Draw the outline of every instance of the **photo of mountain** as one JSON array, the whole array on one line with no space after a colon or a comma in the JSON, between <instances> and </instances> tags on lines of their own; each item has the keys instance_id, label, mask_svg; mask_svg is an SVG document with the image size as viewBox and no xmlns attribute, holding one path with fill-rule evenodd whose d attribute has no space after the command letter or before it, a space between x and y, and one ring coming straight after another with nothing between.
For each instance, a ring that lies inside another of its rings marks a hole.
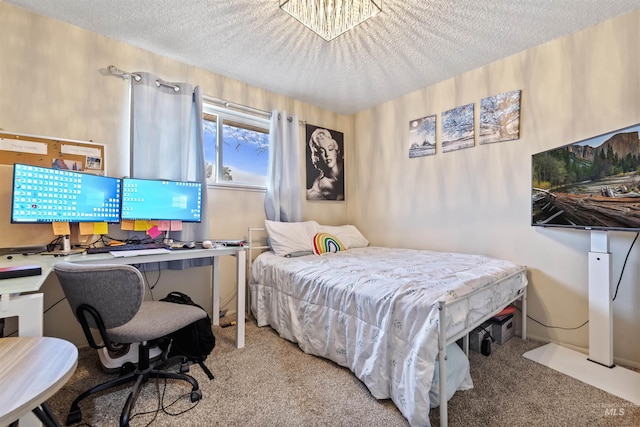
<instances>
[{"instance_id":1,"label":"photo of mountain","mask_svg":"<svg viewBox=\"0 0 640 427\"><path fill-rule=\"evenodd\" d=\"M410 121L409 126L409 142L410 146L409 153L409 158L415 158L430 155L434 155L436 152L436 114Z\"/></svg>"}]
</instances>

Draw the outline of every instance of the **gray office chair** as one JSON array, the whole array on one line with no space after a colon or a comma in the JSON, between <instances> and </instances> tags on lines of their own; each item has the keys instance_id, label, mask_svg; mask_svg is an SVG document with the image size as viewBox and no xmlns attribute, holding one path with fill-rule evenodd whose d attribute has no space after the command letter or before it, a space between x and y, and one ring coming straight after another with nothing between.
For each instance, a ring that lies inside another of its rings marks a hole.
<instances>
[{"instance_id":1,"label":"gray office chair","mask_svg":"<svg viewBox=\"0 0 640 427\"><path fill-rule=\"evenodd\" d=\"M206 316L206 312L198 307L159 301L143 301L145 292L144 278L137 269L128 265L95 265L60 262L54 265L54 269L71 308L82 327L87 340L91 347L98 349L105 347L110 351L116 351L126 344L139 343L138 362L133 370L114 379L85 391L72 402L67 421L67 425L80 422L82 417L79 402L89 396L109 388L136 381L128 396L120 417L120 426L128 426L131 415L140 386L150 378L170 378L188 381L192 386L190 397L192 402L198 401L202 396L197 381L183 372L188 371L185 358L177 357L167 359L163 357L152 365L149 359L149 351L150 345L170 333L178 330ZM170 372L165 369L173 366L181 362L181 372ZM94 334L99 335L99 341L95 339Z\"/></svg>"}]
</instances>

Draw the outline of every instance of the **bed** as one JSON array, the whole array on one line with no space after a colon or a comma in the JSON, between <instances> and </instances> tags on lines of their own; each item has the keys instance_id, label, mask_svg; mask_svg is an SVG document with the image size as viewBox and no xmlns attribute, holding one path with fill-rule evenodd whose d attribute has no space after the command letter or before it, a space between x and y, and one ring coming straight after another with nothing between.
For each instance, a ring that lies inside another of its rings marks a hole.
<instances>
[{"instance_id":1,"label":"bed","mask_svg":"<svg viewBox=\"0 0 640 427\"><path fill-rule=\"evenodd\" d=\"M507 305L519 299L523 320L526 316L526 268L508 261L476 255L371 246L354 226L323 226L313 221L294 223L276 223L266 220L264 228L249 228L249 287L250 309L259 326L271 326L281 337L296 343L307 353L326 358L349 369L364 383L376 399L391 399L412 426L430 426L429 409L439 405L441 425L447 426L447 401L456 390L472 388L468 362L468 334ZM256 245L252 243L258 230L267 230L268 245ZM456 342L463 337L465 354L461 352ZM527 337L524 320L521 335ZM262 252L253 259L257 250Z\"/></svg>"}]
</instances>

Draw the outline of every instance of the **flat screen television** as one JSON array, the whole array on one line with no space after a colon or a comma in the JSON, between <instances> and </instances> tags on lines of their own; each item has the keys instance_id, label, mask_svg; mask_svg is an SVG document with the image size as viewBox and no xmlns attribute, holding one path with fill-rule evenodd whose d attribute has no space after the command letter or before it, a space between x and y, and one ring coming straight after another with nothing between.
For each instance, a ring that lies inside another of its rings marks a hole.
<instances>
[{"instance_id":1,"label":"flat screen television","mask_svg":"<svg viewBox=\"0 0 640 427\"><path fill-rule=\"evenodd\" d=\"M179 220L185 222L201 222L202 208L202 183L198 182L127 178L122 179L122 209L121 218L125 220Z\"/></svg>"},{"instance_id":2,"label":"flat screen television","mask_svg":"<svg viewBox=\"0 0 640 427\"><path fill-rule=\"evenodd\" d=\"M18 223L87 222L103 222L116 223L120 221L120 199L121 183L119 178L88 174L75 171L62 170L22 164L14 164L13 173L11 211L11 223Z\"/></svg>"},{"instance_id":3,"label":"flat screen television","mask_svg":"<svg viewBox=\"0 0 640 427\"><path fill-rule=\"evenodd\" d=\"M533 226L556 227L564 227L593 230L603 230L640 231L640 124L632 126L532 155L532 207L531 218Z\"/></svg>"}]
</instances>

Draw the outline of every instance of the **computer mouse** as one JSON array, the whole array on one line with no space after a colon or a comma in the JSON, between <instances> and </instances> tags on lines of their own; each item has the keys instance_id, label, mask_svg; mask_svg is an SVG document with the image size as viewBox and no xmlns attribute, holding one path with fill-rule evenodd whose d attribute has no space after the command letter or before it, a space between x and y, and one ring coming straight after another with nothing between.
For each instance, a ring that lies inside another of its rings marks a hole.
<instances>
[{"instance_id":1,"label":"computer mouse","mask_svg":"<svg viewBox=\"0 0 640 427\"><path fill-rule=\"evenodd\" d=\"M186 248L191 249L196 247L194 246L196 246L194 242L184 242L183 247L184 248Z\"/></svg>"},{"instance_id":2,"label":"computer mouse","mask_svg":"<svg viewBox=\"0 0 640 427\"><path fill-rule=\"evenodd\" d=\"M202 247L206 249L208 249L212 248L213 245L211 241L209 240L205 240L203 241L202 242Z\"/></svg>"}]
</instances>

